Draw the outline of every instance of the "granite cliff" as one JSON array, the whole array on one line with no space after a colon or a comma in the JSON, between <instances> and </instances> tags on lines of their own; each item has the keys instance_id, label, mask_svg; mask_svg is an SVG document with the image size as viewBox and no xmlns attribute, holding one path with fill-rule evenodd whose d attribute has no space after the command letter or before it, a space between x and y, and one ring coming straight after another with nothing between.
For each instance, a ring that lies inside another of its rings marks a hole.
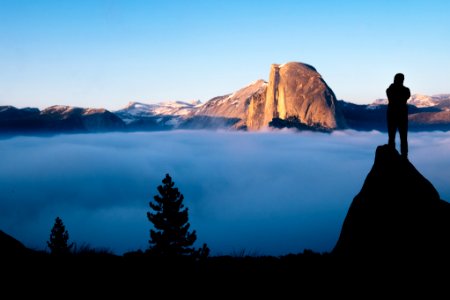
<instances>
[{"instance_id":1,"label":"granite cliff","mask_svg":"<svg viewBox=\"0 0 450 300\"><path fill-rule=\"evenodd\" d=\"M306 64L295 62L291 62L282 65L272 64L268 82L258 80L232 94L213 98L193 112L191 116L200 120L204 117L234 120L232 126L236 128L242 128L250 130L258 130L268 126L275 119L287 120L293 118L302 124L312 128L321 128L330 130L340 128L345 128L346 124L342 114L338 107L335 95L314 67Z\"/></svg>"}]
</instances>

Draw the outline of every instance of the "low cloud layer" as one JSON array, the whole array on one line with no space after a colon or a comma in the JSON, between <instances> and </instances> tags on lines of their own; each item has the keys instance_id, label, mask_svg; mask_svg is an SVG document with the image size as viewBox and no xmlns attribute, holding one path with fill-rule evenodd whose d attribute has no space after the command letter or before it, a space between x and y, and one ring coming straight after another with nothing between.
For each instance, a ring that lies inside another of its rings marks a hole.
<instances>
[{"instance_id":1,"label":"low cloud layer","mask_svg":"<svg viewBox=\"0 0 450 300\"><path fill-rule=\"evenodd\" d=\"M208 243L214 255L240 253L277 255L302 252L306 248L319 252L330 251L336 242L347 210L353 198L360 190L367 174L372 166L376 147L386 143L387 135L377 132L339 131L329 134L307 132L299 133L288 131L252 133L244 132L170 131L171 132L64 135L49 137L17 137L0 140L0 229L14 236L30 247L44 250L56 215L62 218L70 234L70 239L80 245L87 243L96 248L107 248L118 254L132 250L147 248L151 224L147 219L148 204L165 174L169 173L185 197L185 204L189 209L191 228L197 231L199 247L203 242ZM433 183L443 199L450 200L450 133L410 133L410 160L423 175Z\"/></svg>"}]
</instances>

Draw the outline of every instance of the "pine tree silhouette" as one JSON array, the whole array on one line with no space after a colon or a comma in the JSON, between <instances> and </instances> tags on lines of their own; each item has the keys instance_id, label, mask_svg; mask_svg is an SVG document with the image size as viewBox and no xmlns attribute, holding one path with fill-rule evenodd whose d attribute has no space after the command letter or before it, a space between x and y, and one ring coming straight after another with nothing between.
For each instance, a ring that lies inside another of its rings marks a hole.
<instances>
[{"instance_id":1,"label":"pine tree silhouette","mask_svg":"<svg viewBox=\"0 0 450 300\"><path fill-rule=\"evenodd\" d=\"M68 231L66 230L62 220L58 216L55 220L54 226L51 230L50 238L47 244L51 251L51 254L56 255L62 255L69 254L73 244L68 245L69 235Z\"/></svg>"},{"instance_id":2,"label":"pine tree silhouette","mask_svg":"<svg viewBox=\"0 0 450 300\"><path fill-rule=\"evenodd\" d=\"M190 225L188 222L188 209L184 207L183 203L184 197L174 185L175 185L168 173L167 173L165 177L162 181L163 185L157 187L159 194L154 196L154 202L151 201L149 204L151 208L155 213L147 212L147 216L150 222L153 223L155 230L150 229L149 253L161 256L171 257L175 256L192 255L201 258L208 256L209 250L205 243L201 249L195 250L192 246L196 240L196 231L189 232Z\"/></svg>"}]
</instances>

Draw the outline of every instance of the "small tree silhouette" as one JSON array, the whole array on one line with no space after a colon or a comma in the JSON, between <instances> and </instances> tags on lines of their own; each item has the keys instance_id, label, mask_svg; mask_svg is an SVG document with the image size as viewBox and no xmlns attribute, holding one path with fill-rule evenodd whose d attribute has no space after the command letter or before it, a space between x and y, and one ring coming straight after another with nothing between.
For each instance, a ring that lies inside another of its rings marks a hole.
<instances>
[{"instance_id":1,"label":"small tree silhouette","mask_svg":"<svg viewBox=\"0 0 450 300\"><path fill-rule=\"evenodd\" d=\"M58 255L62 255L69 254L72 247L73 247L73 243L68 245L69 234L64 225L62 220L58 216L55 220L54 226L51 230L50 238L47 244L51 251L51 254Z\"/></svg>"},{"instance_id":2,"label":"small tree silhouette","mask_svg":"<svg viewBox=\"0 0 450 300\"><path fill-rule=\"evenodd\" d=\"M151 201L149 204L151 208L156 213L147 212L147 216L150 222L153 223L155 230L151 229L150 234L151 239L149 240L150 246L148 251L153 254L160 256L172 257L174 256L193 255L200 258L205 258L209 253L209 249L205 243L202 248L197 250L191 247L197 239L196 231L189 232L190 225L188 222L188 209L184 207L183 203L184 197L174 185L171 177L167 173L165 177L162 181L163 185L157 187L159 194L154 196L154 202Z\"/></svg>"}]
</instances>

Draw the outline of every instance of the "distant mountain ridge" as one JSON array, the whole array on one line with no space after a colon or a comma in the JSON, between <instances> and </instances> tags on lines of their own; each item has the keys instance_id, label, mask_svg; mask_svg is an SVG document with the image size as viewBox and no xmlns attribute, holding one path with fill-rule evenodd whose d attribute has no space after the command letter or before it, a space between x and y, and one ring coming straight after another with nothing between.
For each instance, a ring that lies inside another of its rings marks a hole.
<instances>
[{"instance_id":1,"label":"distant mountain ridge","mask_svg":"<svg viewBox=\"0 0 450 300\"><path fill-rule=\"evenodd\" d=\"M47 108L41 111L36 108L27 108L19 109L12 106L0 106L0 132L13 133L48 132L50 133L55 132L102 132L116 130L121 130L125 129L125 124L120 117L105 109L83 108L76 107L55 105Z\"/></svg>"},{"instance_id":2,"label":"distant mountain ridge","mask_svg":"<svg viewBox=\"0 0 450 300\"><path fill-rule=\"evenodd\" d=\"M444 110L450 110L450 94L440 94L429 96L421 94L413 94L407 102L408 104L416 106L417 108L430 107L436 106ZM386 99L376 99L371 105L388 105L388 100Z\"/></svg>"},{"instance_id":3,"label":"distant mountain ridge","mask_svg":"<svg viewBox=\"0 0 450 300\"><path fill-rule=\"evenodd\" d=\"M254 104L258 101L264 101L268 83L263 80L258 80L233 93L222 96L215 97L210 100L193 112L191 116L193 120L189 126L202 127L204 121L208 126L208 122L216 122L215 126L229 126L240 129L247 128L258 128L261 123L255 123L252 117L254 107L263 104Z\"/></svg>"},{"instance_id":4,"label":"distant mountain ridge","mask_svg":"<svg viewBox=\"0 0 450 300\"><path fill-rule=\"evenodd\" d=\"M440 130L446 131L450 130L450 94L443 94L428 96L414 93L408 101L409 125L409 129L413 131ZM370 104L355 104L341 100L338 102L346 120L349 128L357 130L372 130L387 131L386 120L387 99L378 99Z\"/></svg>"},{"instance_id":5,"label":"distant mountain ridge","mask_svg":"<svg viewBox=\"0 0 450 300\"><path fill-rule=\"evenodd\" d=\"M292 127L302 130L316 130L331 131L337 129L373 130L386 131L386 99L377 99L372 104L360 105L337 99L334 93L314 67L307 64L296 62L271 65L268 81L260 79L230 94L215 97L204 103L197 101L186 102L174 101L151 104L140 102L131 102L123 108L113 112L102 108L85 108L55 105L41 111L36 108L25 108L21 109L11 106L0 106L0 133L73 132L140 131L183 129L234 129L254 131L269 127L281 128ZM414 94L409 101L409 130L450 130L450 93L430 96Z\"/></svg>"},{"instance_id":6,"label":"distant mountain ridge","mask_svg":"<svg viewBox=\"0 0 450 300\"><path fill-rule=\"evenodd\" d=\"M185 118L193 112L197 108L202 105L199 100L190 102L176 101L164 102L156 104L147 104L139 102L129 102L127 106L119 110L113 112L122 119L129 129L145 129L149 127L153 127L161 129L170 129L174 127L179 127L180 124L184 122Z\"/></svg>"}]
</instances>

